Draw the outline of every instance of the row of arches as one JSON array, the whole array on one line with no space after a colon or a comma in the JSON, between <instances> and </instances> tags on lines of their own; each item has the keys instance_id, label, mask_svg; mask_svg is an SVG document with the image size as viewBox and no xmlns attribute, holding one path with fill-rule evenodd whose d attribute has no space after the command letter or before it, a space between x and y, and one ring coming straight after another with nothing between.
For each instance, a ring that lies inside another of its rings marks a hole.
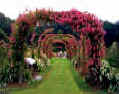
<instances>
[{"instance_id":1,"label":"row of arches","mask_svg":"<svg viewBox=\"0 0 119 94\"><path fill-rule=\"evenodd\" d=\"M59 43L59 42L65 45L67 53L68 53L68 56L71 60L73 57L77 57L75 59L80 61L81 64L83 68L82 69L88 70L88 67L91 65L95 64L98 66L102 65L101 64L101 60L104 56L105 49L104 42L104 34L102 26L102 23L93 15L88 13L84 13L76 10L67 11L63 12L50 11L46 10L38 10L38 9L35 11L31 11L28 13L24 13L20 15L16 21L12 26L12 36L17 42L12 43L12 46L16 45L20 45L14 49L12 50L16 50L20 49L20 51L23 51L24 47L24 44L28 38L33 44L31 45L34 45L35 42L37 47L38 46L40 50L41 51L46 54L47 57L49 58L53 57L52 48L53 48L52 45L54 43ZM29 38L29 36L31 36L30 39Z\"/></svg>"}]
</instances>

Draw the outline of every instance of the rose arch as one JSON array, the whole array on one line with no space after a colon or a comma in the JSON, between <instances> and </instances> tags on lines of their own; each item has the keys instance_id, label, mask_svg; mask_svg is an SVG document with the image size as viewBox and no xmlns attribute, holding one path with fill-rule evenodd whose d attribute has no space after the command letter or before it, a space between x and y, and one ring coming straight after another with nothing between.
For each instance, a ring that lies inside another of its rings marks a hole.
<instances>
[{"instance_id":1,"label":"rose arch","mask_svg":"<svg viewBox=\"0 0 119 94\"><path fill-rule=\"evenodd\" d=\"M90 65L94 65L100 66L101 64L101 60L104 56L104 47L105 49L104 43L104 39L103 41L104 34L102 26L102 24L94 15L87 13L81 12L76 10L57 12L58 11L43 10L45 9L40 10L36 9L36 11L29 11L31 12L21 14L16 21L12 26L12 33L11 40L19 41L16 43L17 42L12 42L11 44L14 51L23 56L24 56L24 47L26 43L33 45L35 45L46 54L48 58L51 58L53 56L52 49L52 45L50 45L59 41L63 43L66 47L67 48L67 52L69 55L70 59L73 59L73 56L77 56L76 57L75 59L79 62L82 69L84 72ZM15 61L22 60L23 60L24 57L19 58L21 59L19 59ZM15 45L19 45L20 46L15 46Z\"/></svg>"}]
</instances>

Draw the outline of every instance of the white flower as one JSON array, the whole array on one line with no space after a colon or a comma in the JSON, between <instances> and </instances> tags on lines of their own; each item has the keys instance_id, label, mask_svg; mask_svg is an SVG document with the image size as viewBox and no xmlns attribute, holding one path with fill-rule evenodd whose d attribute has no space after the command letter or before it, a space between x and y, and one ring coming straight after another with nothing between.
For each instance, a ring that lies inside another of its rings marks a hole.
<instances>
[{"instance_id":1,"label":"white flower","mask_svg":"<svg viewBox=\"0 0 119 94\"><path fill-rule=\"evenodd\" d=\"M35 60L32 58L25 58L25 60L28 64L32 65L35 64L36 60Z\"/></svg>"}]
</instances>

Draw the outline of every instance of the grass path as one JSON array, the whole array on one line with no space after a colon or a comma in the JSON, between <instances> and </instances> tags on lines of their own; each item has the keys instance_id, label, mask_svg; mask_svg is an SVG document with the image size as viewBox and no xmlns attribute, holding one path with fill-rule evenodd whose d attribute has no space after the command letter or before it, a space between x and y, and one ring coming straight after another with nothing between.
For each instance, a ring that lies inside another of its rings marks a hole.
<instances>
[{"instance_id":1,"label":"grass path","mask_svg":"<svg viewBox=\"0 0 119 94\"><path fill-rule=\"evenodd\" d=\"M80 81L82 80L81 78L79 79L78 77L76 78L76 76L74 72L71 68L70 63L67 59L60 59L56 58L51 60L51 66L52 66L50 71L47 74L44 79L37 87L21 90L22 91L18 90L11 93L14 94L105 94L100 91L96 92L95 92L91 90L90 89L85 83L86 82ZM78 79L79 82L75 82L78 80L75 80L78 78Z\"/></svg>"}]
</instances>

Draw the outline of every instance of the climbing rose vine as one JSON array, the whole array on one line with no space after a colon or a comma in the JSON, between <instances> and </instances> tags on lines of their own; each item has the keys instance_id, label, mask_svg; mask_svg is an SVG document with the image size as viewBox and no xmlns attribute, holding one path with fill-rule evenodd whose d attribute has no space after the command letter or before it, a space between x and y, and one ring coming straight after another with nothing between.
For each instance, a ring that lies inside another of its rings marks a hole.
<instances>
[{"instance_id":1,"label":"climbing rose vine","mask_svg":"<svg viewBox=\"0 0 119 94\"><path fill-rule=\"evenodd\" d=\"M81 12L74 9L69 11L64 11L60 12L47 10L44 9L40 10L36 9L36 11L31 11L28 13L24 13L19 16L15 23L18 28L19 35L21 40L18 41L26 40L28 36L31 35L31 40L32 42L35 38L35 36L33 32L35 31L34 28L36 28L37 25L36 24L38 23L39 32L40 32L38 42L38 44L40 44L39 42L43 42L44 49L46 49L46 45L47 46L45 42L47 42L47 38L45 38L45 40L41 38L42 34L46 34L53 32L55 31L51 30L48 30L44 31L42 27L47 27L55 24L59 24L63 26L65 25L67 26L68 24L71 28L73 33L74 31L77 36L79 36L75 39L72 40L76 40L78 44L76 45L80 47L73 46L75 47L73 48L79 48L79 57L81 65L86 67L86 69L90 65L97 64L95 65L100 66L101 64L101 60L104 56L105 54L104 39L103 41L104 36L104 32L103 30L101 21L96 18L95 15L85 12ZM72 57L72 55L74 55L71 48L70 51L69 51ZM73 45L75 45L75 43L71 42L70 43L70 47ZM67 31L63 31L63 30L59 33L69 32ZM48 53L51 54L51 52ZM35 33L37 33L36 31ZM51 34L50 36L52 36Z\"/></svg>"}]
</instances>

